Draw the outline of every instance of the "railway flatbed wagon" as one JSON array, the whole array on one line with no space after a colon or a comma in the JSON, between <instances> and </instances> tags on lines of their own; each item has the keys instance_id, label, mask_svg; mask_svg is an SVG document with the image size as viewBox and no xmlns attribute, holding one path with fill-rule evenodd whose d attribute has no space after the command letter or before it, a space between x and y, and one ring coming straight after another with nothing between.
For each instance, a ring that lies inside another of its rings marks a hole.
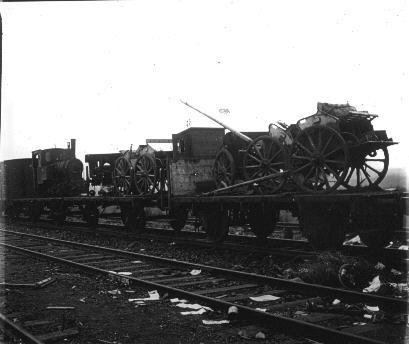
<instances>
[{"instance_id":1,"label":"railway flatbed wagon","mask_svg":"<svg viewBox=\"0 0 409 344\"><path fill-rule=\"evenodd\" d=\"M84 220L92 226L96 225L102 209L112 205L119 207L124 224L136 232L145 228L147 208L159 208L158 216L168 218L173 229L180 230L185 225L189 212L201 220L202 226L212 240L221 241L227 237L229 226L249 224L252 231L261 239L265 238L274 230L281 210L288 210L299 219L301 230L317 249L329 249L341 246L347 233L358 233L365 244L372 247L381 247L388 244L396 230L401 230L404 207L402 192L381 190L380 183L385 178L389 164L388 147L397 144L382 130L374 130L372 122L377 116L356 109L347 104L338 105L318 103L317 113L288 126L283 123L271 124L266 132L239 132L203 113L186 103L186 105L221 124L225 128L192 127L173 135L171 139L147 140L146 144L117 153L87 155L88 171L86 181L82 179L83 164L75 157L75 140L71 141L67 149L50 149L33 151L32 163L35 197L28 198L29 193L10 194L6 201L8 215L15 216L24 213L36 221L45 210L56 220L62 223L73 206L81 212ZM168 150L155 150L149 143L169 143L173 147ZM107 191L96 196L89 187L105 187Z\"/></svg>"},{"instance_id":2,"label":"railway flatbed wagon","mask_svg":"<svg viewBox=\"0 0 409 344\"><path fill-rule=\"evenodd\" d=\"M385 246L391 241L395 231L402 229L403 216L407 205L407 197L404 193L397 191L384 191L360 192L340 191L335 193L327 194L288 193L269 195L217 195L174 197L174 207L192 209L195 214L202 218L204 228L213 240L220 241L224 239L228 233L229 225L247 222L255 234L260 238L265 238L274 231L278 218L280 210L289 210L298 218L301 230L315 248L320 249L326 249L337 248L341 246L347 233L359 234L363 242L368 246L376 248Z\"/></svg>"}]
</instances>

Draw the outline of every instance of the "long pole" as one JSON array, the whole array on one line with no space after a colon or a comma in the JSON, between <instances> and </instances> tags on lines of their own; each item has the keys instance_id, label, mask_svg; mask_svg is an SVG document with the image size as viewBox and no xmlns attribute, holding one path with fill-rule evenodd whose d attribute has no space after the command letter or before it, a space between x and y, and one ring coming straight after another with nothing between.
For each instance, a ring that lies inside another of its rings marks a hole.
<instances>
[{"instance_id":1,"label":"long pole","mask_svg":"<svg viewBox=\"0 0 409 344\"><path fill-rule=\"evenodd\" d=\"M251 184L258 182L264 181L278 177L283 176L289 172L286 170L281 172L280 172L261 177L243 182L226 187L218 189L205 193L202 194L202 196L207 196L221 192L230 190L239 187Z\"/></svg>"},{"instance_id":2,"label":"long pole","mask_svg":"<svg viewBox=\"0 0 409 344\"><path fill-rule=\"evenodd\" d=\"M189 107L219 124L225 128L229 130L237 136L248 142L252 142L252 139L238 131L230 127L222 122L211 116L203 112L184 101L180 100L183 104Z\"/></svg>"}]
</instances>

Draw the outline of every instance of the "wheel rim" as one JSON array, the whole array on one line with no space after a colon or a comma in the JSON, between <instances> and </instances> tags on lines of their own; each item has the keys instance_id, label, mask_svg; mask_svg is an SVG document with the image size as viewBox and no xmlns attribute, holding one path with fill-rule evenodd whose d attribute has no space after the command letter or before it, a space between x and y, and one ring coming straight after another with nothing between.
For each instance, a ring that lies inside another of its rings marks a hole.
<instances>
[{"instance_id":1,"label":"wheel rim","mask_svg":"<svg viewBox=\"0 0 409 344\"><path fill-rule=\"evenodd\" d=\"M115 166L113 175L114 179L114 187L117 194L125 195L130 194L131 184L131 171L132 167L130 161L124 157L119 157L115 162Z\"/></svg>"},{"instance_id":2,"label":"wheel rim","mask_svg":"<svg viewBox=\"0 0 409 344\"><path fill-rule=\"evenodd\" d=\"M379 185L386 175L389 163L389 155L386 146L369 153L363 152L355 157L351 155L351 163L348 169L343 185L348 188L356 188L375 187Z\"/></svg>"},{"instance_id":3,"label":"wheel rim","mask_svg":"<svg viewBox=\"0 0 409 344\"><path fill-rule=\"evenodd\" d=\"M138 195L153 193L156 187L156 165L155 160L150 156L146 155L142 155L136 160L135 164L134 177L134 182Z\"/></svg>"},{"instance_id":4,"label":"wheel rim","mask_svg":"<svg viewBox=\"0 0 409 344\"><path fill-rule=\"evenodd\" d=\"M235 171L234 160L232 155L226 148L222 148L217 155L215 159L213 170L213 174L216 184L218 188L222 187L226 187L232 185L234 180Z\"/></svg>"},{"instance_id":5,"label":"wheel rim","mask_svg":"<svg viewBox=\"0 0 409 344\"><path fill-rule=\"evenodd\" d=\"M284 172L288 167L287 160L288 162L288 156L285 147L275 138L268 136L262 136L255 139L249 146L246 151L243 163L243 173L246 180L250 180L266 176L277 173ZM260 183L258 185L262 191L266 191L270 193L277 192L285 183L285 176L279 176Z\"/></svg>"},{"instance_id":6,"label":"wheel rim","mask_svg":"<svg viewBox=\"0 0 409 344\"><path fill-rule=\"evenodd\" d=\"M344 181L347 173L349 156L347 147L345 142L341 135L335 130L329 127L320 126L309 127L301 131L294 141L291 157L291 162L293 179L298 186L305 191L314 192L326 192L334 190Z\"/></svg>"}]
</instances>

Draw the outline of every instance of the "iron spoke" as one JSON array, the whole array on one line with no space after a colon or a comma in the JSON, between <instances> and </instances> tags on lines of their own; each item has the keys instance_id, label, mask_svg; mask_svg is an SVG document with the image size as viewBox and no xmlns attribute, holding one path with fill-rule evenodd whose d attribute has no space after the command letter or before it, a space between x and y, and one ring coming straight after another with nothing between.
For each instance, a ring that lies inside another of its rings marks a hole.
<instances>
[{"instance_id":1,"label":"iron spoke","mask_svg":"<svg viewBox=\"0 0 409 344\"><path fill-rule=\"evenodd\" d=\"M368 167L368 168L372 170L379 175L383 172L380 172L375 169L366 163L363 164Z\"/></svg>"}]
</instances>

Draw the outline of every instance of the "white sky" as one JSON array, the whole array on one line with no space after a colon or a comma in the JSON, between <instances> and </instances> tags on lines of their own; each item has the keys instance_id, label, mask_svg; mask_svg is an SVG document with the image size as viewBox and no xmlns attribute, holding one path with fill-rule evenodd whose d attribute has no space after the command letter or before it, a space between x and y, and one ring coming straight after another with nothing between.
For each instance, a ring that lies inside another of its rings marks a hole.
<instances>
[{"instance_id":1,"label":"white sky","mask_svg":"<svg viewBox=\"0 0 409 344\"><path fill-rule=\"evenodd\" d=\"M181 104L180 98L242 131L266 131L269 123L280 120L290 123L316 112L316 102L349 103L357 108L381 115L374 122L375 129L382 129L402 144L390 148L391 166L406 166L409 154L409 133L407 116L409 112L409 57L408 42L409 22L408 1L176 1L165 1L2 3L0 9L3 21L3 48L1 160L30 156L32 150L40 148L63 147L71 137L77 138L77 156L82 159L86 153L114 152L144 143L146 138L170 138L171 134L184 130L189 119L192 126L218 126ZM229 108L230 114L219 113L222 108Z\"/></svg>"}]
</instances>

